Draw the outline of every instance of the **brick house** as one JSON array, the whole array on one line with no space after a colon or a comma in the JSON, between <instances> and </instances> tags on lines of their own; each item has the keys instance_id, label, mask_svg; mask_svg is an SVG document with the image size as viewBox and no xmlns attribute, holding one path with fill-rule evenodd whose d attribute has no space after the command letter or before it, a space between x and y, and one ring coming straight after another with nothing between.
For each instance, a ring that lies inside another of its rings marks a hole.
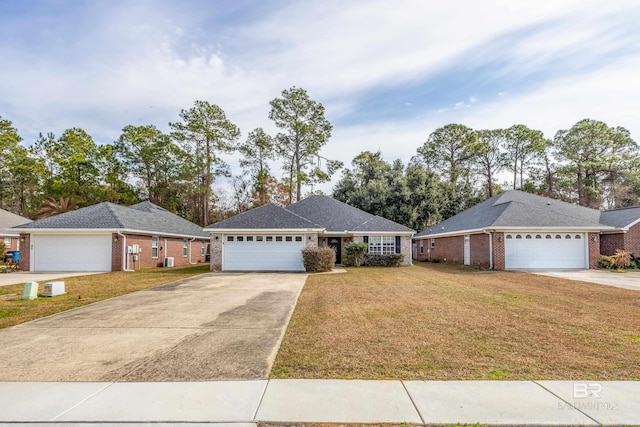
<instances>
[{"instance_id":1,"label":"brick house","mask_svg":"<svg viewBox=\"0 0 640 427\"><path fill-rule=\"evenodd\" d=\"M411 247L411 237L415 231L397 223L368 213L326 196L314 195L289 206L282 207L271 204L264 205L211 225L205 228L211 235L211 269L215 271L303 271L301 250L307 247L328 246L336 251L336 263L340 263L344 245L350 242L367 242L369 254L389 254L400 253L404 255L403 265L411 265L412 260Z\"/></svg>"},{"instance_id":2,"label":"brick house","mask_svg":"<svg viewBox=\"0 0 640 427\"><path fill-rule=\"evenodd\" d=\"M0 240L5 244L5 252L19 250L19 233L11 229L13 227L30 222L32 221L30 219L17 215L5 210L0 209ZM2 260L1 257L4 253L0 254L0 261Z\"/></svg>"},{"instance_id":3,"label":"brick house","mask_svg":"<svg viewBox=\"0 0 640 427\"><path fill-rule=\"evenodd\" d=\"M602 211L579 206L516 190L510 190L497 195L417 234L414 238L414 253L417 260L443 261L471 265L479 265L495 269L570 269L597 268L600 254L611 254L616 249L623 249L640 255L640 207Z\"/></svg>"},{"instance_id":4,"label":"brick house","mask_svg":"<svg viewBox=\"0 0 640 427\"><path fill-rule=\"evenodd\" d=\"M601 236L601 241L600 250L602 255L612 255L616 249L623 249L630 252L636 256L640 256L640 206L637 206L603 211L601 215L601 223L614 227L614 231L605 231Z\"/></svg>"},{"instance_id":5,"label":"brick house","mask_svg":"<svg viewBox=\"0 0 640 427\"><path fill-rule=\"evenodd\" d=\"M209 242L208 235L201 227L149 202L144 202L127 207L105 202L22 225L12 228L20 237L20 269L24 271L131 271L141 268L164 266L165 262L177 266L205 262Z\"/></svg>"}]
</instances>

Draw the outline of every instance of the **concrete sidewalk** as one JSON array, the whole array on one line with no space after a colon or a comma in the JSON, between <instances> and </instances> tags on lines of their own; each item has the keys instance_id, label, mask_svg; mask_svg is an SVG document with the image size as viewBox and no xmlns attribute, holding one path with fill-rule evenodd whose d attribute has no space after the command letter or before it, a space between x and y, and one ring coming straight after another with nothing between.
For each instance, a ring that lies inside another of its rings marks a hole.
<instances>
[{"instance_id":1,"label":"concrete sidewalk","mask_svg":"<svg viewBox=\"0 0 640 427\"><path fill-rule=\"evenodd\" d=\"M209 423L243 425L252 425L257 422L278 423L393 423L438 424L473 423L499 425L640 425L640 382L508 381L373 381L351 380L252 380L246 381L131 383L34 383L0 382L0 423L27 423L31 426L58 423L105 425L116 423L120 426L153 423L157 425L177 423L181 425Z\"/></svg>"}]
</instances>

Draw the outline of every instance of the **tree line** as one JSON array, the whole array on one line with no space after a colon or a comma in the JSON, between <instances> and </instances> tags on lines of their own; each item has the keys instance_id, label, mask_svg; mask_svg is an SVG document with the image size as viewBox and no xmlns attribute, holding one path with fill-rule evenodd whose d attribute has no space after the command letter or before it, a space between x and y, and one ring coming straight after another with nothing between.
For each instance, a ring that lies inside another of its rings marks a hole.
<instances>
[{"instance_id":1,"label":"tree line","mask_svg":"<svg viewBox=\"0 0 640 427\"><path fill-rule=\"evenodd\" d=\"M406 165L400 160L386 162L380 152L363 152L354 158L351 168L343 171L342 177L333 190L333 197L368 212L396 221L416 230L421 230L452 216L506 189L517 189L550 197L592 208L615 208L638 205L640 201L640 149L625 128L611 127L600 121L584 119L567 130L559 130L552 139L545 138L543 132L518 124L507 129L475 130L461 124L449 124L433 131ZM499 176L511 178L499 183Z\"/></svg>"},{"instance_id":2,"label":"tree line","mask_svg":"<svg viewBox=\"0 0 640 427\"><path fill-rule=\"evenodd\" d=\"M340 161L323 158L319 152L331 138L332 126L326 118L323 105L311 99L304 89L292 87L270 102L269 117L279 131L273 137L261 128L252 129L242 141L240 130L226 115L223 108L205 101L196 101L191 108L181 110L177 121L169 123L170 132L163 132L154 125L125 126L117 140L107 144L97 144L87 132L78 128L67 129L59 137L51 133L42 134L29 146L24 146L18 131L9 120L0 118L0 207L31 218L106 201L127 205L148 200L200 225L206 225L256 206L271 202L284 205L297 201L342 168L342 175L333 189L333 197L370 213L382 216L418 230L452 216L506 189L519 189L594 208L614 208L640 204L640 149L626 129L587 119L580 121L569 129L557 131L553 138L546 138L542 132L519 124L506 129L474 130L462 124L448 124L432 132L408 162L384 160L382 153L365 151L355 157L347 169ZM231 168L222 158L223 153L240 153L240 175L231 176ZM221 176L230 178L231 190L225 197L212 191L214 181ZM278 161L283 171L279 178L270 166Z\"/></svg>"},{"instance_id":3,"label":"tree line","mask_svg":"<svg viewBox=\"0 0 640 427\"><path fill-rule=\"evenodd\" d=\"M270 202L288 204L301 199L304 187L328 181L334 172L342 166L340 162L328 160L321 164L320 150L331 136L332 126L325 117L323 105L312 100L304 89L292 87L271 101L269 117L280 131L273 138L260 127L249 132L246 140L240 141L241 132L220 107L205 101L196 101L192 108L180 110L178 121L169 123L170 133L161 132L155 125L125 126L118 140L107 144L97 144L85 130L78 128L67 129L59 137L51 133L42 134L29 146L24 146L18 131L10 120L0 117L0 207L31 218L50 215L55 210L62 211L105 201L127 205L146 199L203 226L247 208ZM221 203L211 189L215 179L220 176L232 178L234 193L232 201ZM221 154L240 152L243 174L231 177L230 166L222 159ZM281 162L285 175L277 180L269 165L277 159Z\"/></svg>"}]
</instances>

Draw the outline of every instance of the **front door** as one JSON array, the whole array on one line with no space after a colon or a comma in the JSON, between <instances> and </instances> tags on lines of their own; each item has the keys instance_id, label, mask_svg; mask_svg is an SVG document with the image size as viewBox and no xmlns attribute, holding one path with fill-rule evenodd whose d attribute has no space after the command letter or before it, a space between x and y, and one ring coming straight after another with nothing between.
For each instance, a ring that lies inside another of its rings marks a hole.
<instances>
[{"instance_id":1,"label":"front door","mask_svg":"<svg viewBox=\"0 0 640 427\"><path fill-rule=\"evenodd\" d=\"M339 237L329 237L328 240L328 246L332 249L333 249L336 254L336 264L341 264L341 238Z\"/></svg>"}]
</instances>

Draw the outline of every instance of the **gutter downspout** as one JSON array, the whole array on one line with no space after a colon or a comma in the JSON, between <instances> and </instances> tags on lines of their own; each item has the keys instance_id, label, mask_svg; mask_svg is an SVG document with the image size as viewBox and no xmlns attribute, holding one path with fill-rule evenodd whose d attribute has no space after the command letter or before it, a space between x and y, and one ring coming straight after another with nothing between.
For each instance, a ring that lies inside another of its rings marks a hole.
<instances>
[{"instance_id":1,"label":"gutter downspout","mask_svg":"<svg viewBox=\"0 0 640 427\"><path fill-rule=\"evenodd\" d=\"M189 264L192 265L196 265L197 263L197 262L195 263L191 261L192 246L192 242L197 238L195 237L189 241Z\"/></svg>"},{"instance_id":2,"label":"gutter downspout","mask_svg":"<svg viewBox=\"0 0 640 427\"><path fill-rule=\"evenodd\" d=\"M483 233L488 234L489 238L490 266L490 270L494 270L494 264L493 260L494 258L493 254L493 250L492 233L488 231L485 229L483 229Z\"/></svg>"},{"instance_id":3,"label":"gutter downspout","mask_svg":"<svg viewBox=\"0 0 640 427\"><path fill-rule=\"evenodd\" d=\"M128 253L127 255L126 235L122 234L120 231L117 231L117 235L121 236L123 238L122 263L122 271L127 272L133 272L136 270L132 270L128 268L129 260Z\"/></svg>"}]
</instances>

